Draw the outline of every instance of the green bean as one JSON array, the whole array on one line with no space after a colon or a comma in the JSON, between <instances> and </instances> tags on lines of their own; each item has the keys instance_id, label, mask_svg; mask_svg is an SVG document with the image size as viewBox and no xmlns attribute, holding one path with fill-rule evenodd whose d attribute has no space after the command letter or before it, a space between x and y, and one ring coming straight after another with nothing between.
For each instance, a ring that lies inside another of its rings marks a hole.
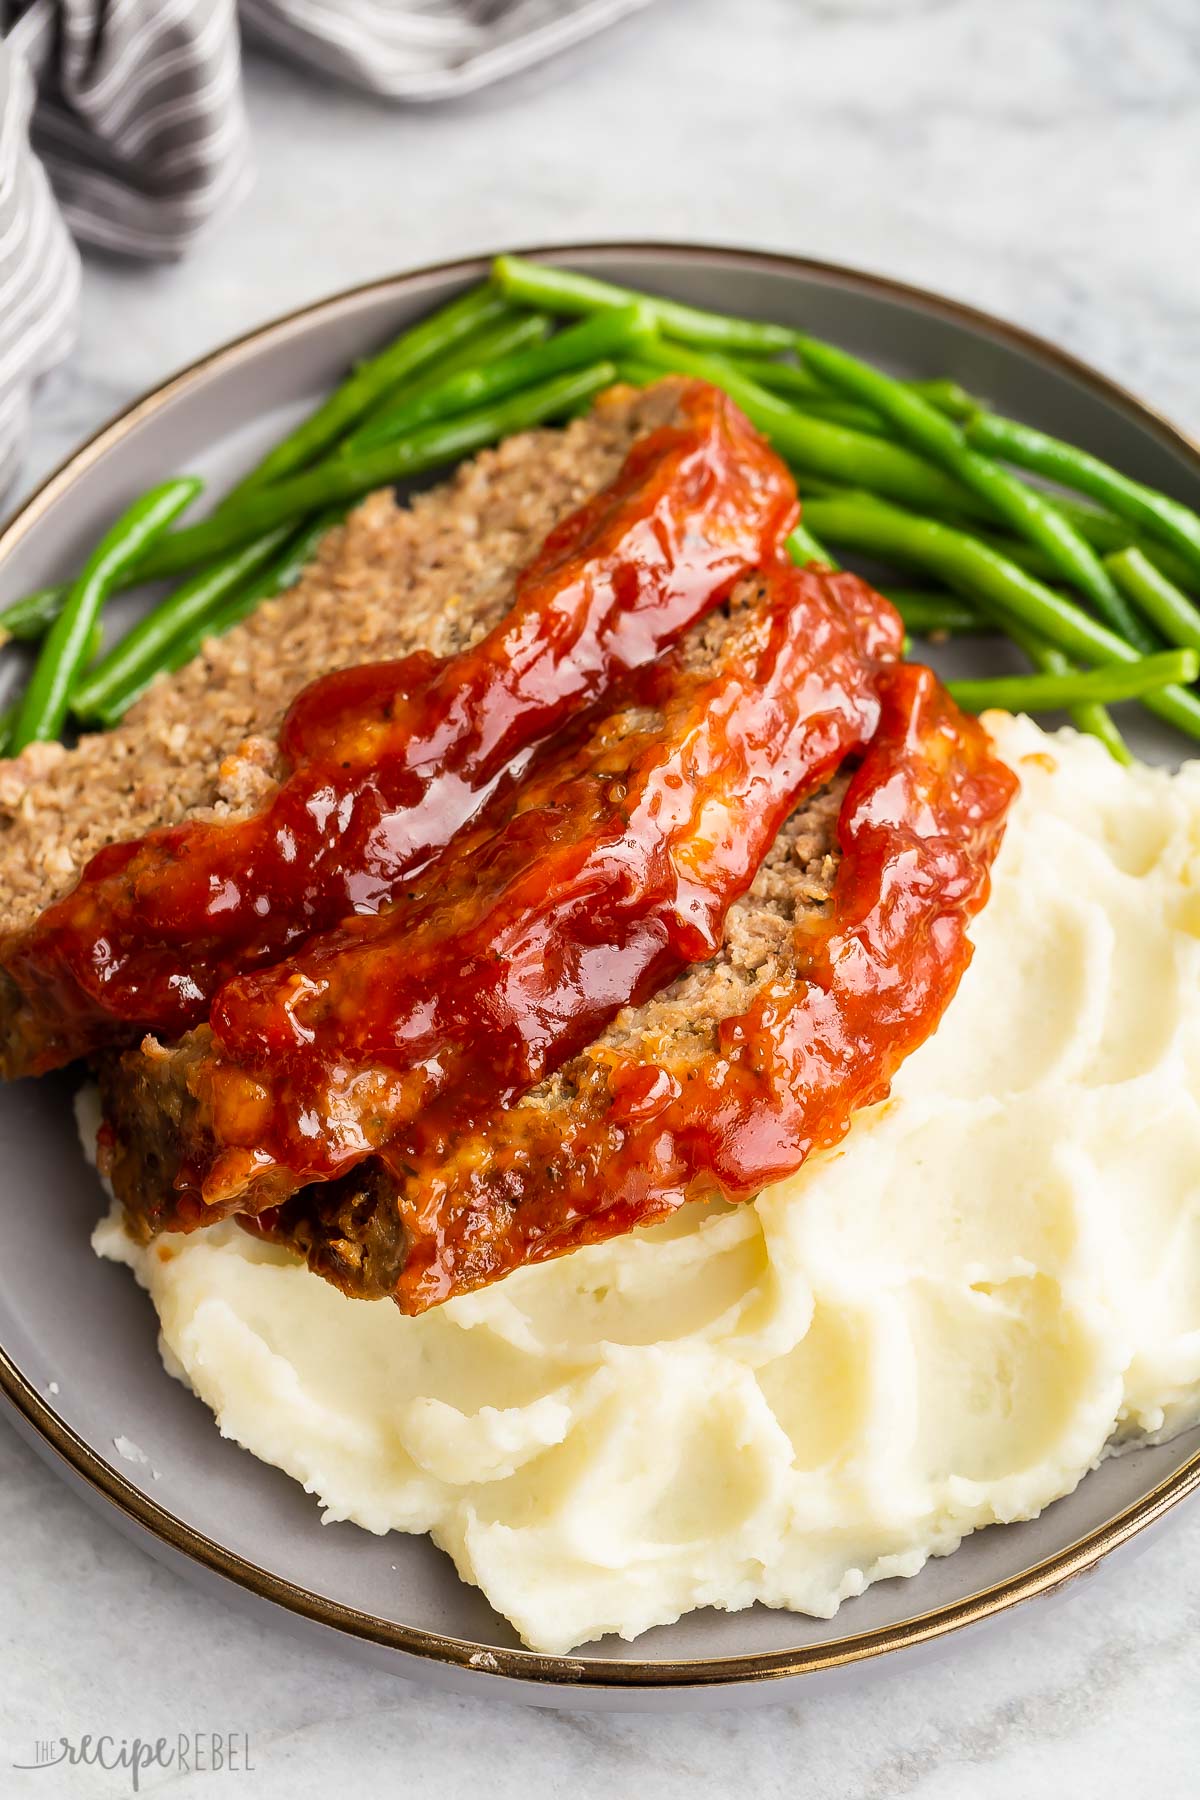
<instances>
[{"instance_id":1,"label":"green bean","mask_svg":"<svg viewBox=\"0 0 1200 1800\"><path fill-rule=\"evenodd\" d=\"M947 684L958 705L976 713L990 708L1031 712L1052 710L1092 702L1103 704L1141 697L1174 683L1191 684L1200 674L1200 652L1178 649L1153 654L1127 666L1116 666L1029 675L951 681Z\"/></svg>"},{"instance_id":2,"label":"green bean","mask_svg":"<svg viewBox=\"0 0 1200 1800\"><path fill-rule=\"evenodd\" d=\"M1200 579L1193 568L1168 547L1137 532L1131 523L1091 505L1056 495L1055 502L1058 509L1092 548L1103 555L1135 545L1163 573L1178 586L1192 592L1200 591ZM1052 581L1061 579L1056 564L1040 549L1030 542L996 534L995 543L1005 546L1004 553L1030 571Z\"/></svg>"},{"instance_id":3,"label":"green bean","mask_svg":"<svg viewBox=\"0 0 1200 1800\"><path fill-rule=\"evenodd\" d=\"M394 389L382 404L398 405L406 395L421 392L451 375L501 356L545 341L556 330L556 321L547 313L510 310L496 320L475 330L424 367L412 381L405 381L402 392Z\"/></svg>"},{"instance_id":4,"label":"green bean","mask_svg":"<svg viewBox=\"0 0 1200 1800\"><path fill-rule=\"evenodd\" d=\"M973 495L941 471L899 445L806 416L748 378L735 363L659 340L640 347L636 364L663 372L683 372L705 379L724 389L789 463L859 488L865 487L916 507L934 511L978 507Z\"/></svg>"},{"instance_id":5,"label":"green bean","mask_svg":"<svg viewBox=\"0 0 1200 1800\"><path fill-rule=\"evenodd\" d=\"M1106 565L1110 556L1126 548L1136 548L1154 568L1175 586L1186 593L1200 592L1195 577L1175 553L1142 537L1134 538L1129 531L1117 534L1111 533L1106 520L1102 529L1088 525L1083 529L1095 548L1103 552ZM996 547L1031 573L1053 582L1059 578L1048 559L1032 545L1018 543L999 535L988 538Z\"/></svg>"},{"instance_id":6,"label":"green bean","mask_svg":"<svg viewBox=\"0 0 1200 1800\"><path fill-rule=\"evenodd\" d=\"M732 366L762 387L787 399L800 411L822 417L829 417L873 435L894 439L894 431L877 409L852 399L827 384L805 367L781 362L765 362L728 357Z\"/></svg>"},{"instance_id":7,"label":"green bean","mask_svg":"<svg viewBox=\"0 0 1200 1800\"><path fill-rule=\"evenodd\" d=\"M754 361L746 364L744 372L769 390L791 397L804 409L806 404L830 403L835 397L828 386L802 365L773 361ZM979 403L955 381L943 378L907 381L904 385L952 418L962 421L980 411ZM878 432L887 430L886 422L875 409L863 409L873 424L863 427Z\"/></svg>"},{"instance_id":8,"label":"green bean","mask_svg":"<svg viewBox=\"0 0 1200 1800\"><path fill-rule=\"evenodd\" d=\"M936 635L954 636L987 634L996 628L975 609L952 597L921 591L898 590L889 586L881 591L899 613L909 631L917 635L928 637Z\"/></svg>"},{"instance_id":9,"label":"green bean","mask_svg":"<svg viewBox=\"0 0 1200 1800\"><path fill-rule=\"evenodd\" d=\"M18 752L34 741L58 738L65 722L74 685L88 655L94 629L117 576L131 565L197 495L203 483L189 476L166 482L140 497L108 530L85 564L43 644L30 681L20 704L11 742Z\"/></svg>"},{"instance_id":10,"label":"green bean","mask_svg":"<svg viewBox=\"0 0 1200 1800\"><path fill-rule=\"evenodd\" d=\"M1136 760L1106 706L1096 701L1068 707L1068 714L1077 729L1098 739L1116 762L1126 767L1132 767Z\"/></svg>"},{"instance_id":11,"label":"green bean","mask_svg":"<svg viewBox=\"0 0 1200 1800\"><path fill-rule=\"evenodd\" d=\"M438 359L430 371L406 388L406 395L422 393L460 369L542 342L550 333L551 321L543 315L522 314L503 317L496 323L474 333L446 355ZM36 590L0 610L0 647L7 638L29 641L40 639L59 614L70 587L61 584ZM112 592L126 591L148 579L135 567L117 580ZM397 404L395 393L390 391L372 418L391 411Z\"/></svg>"},{"instance_id":12,"label":"green bean","mask_svg":"<svg viewBox=\"0 0 1200 1800\"><path fill-rule=\"evenodd\" d=\"M976 448L1037 473L1102 502L1111 511L1171 546L1187 563L1195 575L1200 574L1200 516L1190 508L1126 476L1094 456L1038 430L983 410L974 414L966 428L967 439Z\"/></svg>"},{"instance_id":13,"label":"green bean","mask_svg":"<svg viewBox=\"0 0 1200 1800\"><path fill-rule=\"evenodd\" d=\"M807 416L844 426L853 430L877 437L891 436L877 413L856 403L832 396L796 396L791 403L795 409Z\"/></svg>"},{"instance_id":14,"label":"green bean","mask_svg":"<svg viewBox=\"0 0 1200 1800\"><path fill-rule=\"evenodd\" d=\"M839 398L826 389L815 393L797 393L792 401L800 410L837 421L867 432L890 437L892 432L888 421L875 410L856 402ZM905 382L903 386L926 401L961 425L967 415L945 395L934 398L926 390L938 390L938 383ZM973 404L963 389L959 390L969 412ZM954 390L958 384L949 381L943 385L948 390ZM748 371L757 377L757 365L748 365ZM773 386L772 382L763 382L767 386ZM1061 505L1056 496L1055 505Z\"/></svg>"},{"instance_id":15,"label":"green bean","mask_svg":"<svg viewBox=\"0 0 1200 1800\"><path fill-rule=\"evenodd\" d=\"M620 380L638 387L643 387L653 384L662 378L665 369L659 364L651 363L644 358L626 353L617 362L618 376Z\"/></svg>"},{"instance_id":16,"label":"green bean","mask_svg":"<svg viewBox=\"0 0 1200 1800\"><path fill-rule=\"evenodd\" d=\"M68 588L61 584L37 589L16 600L0 612L0 642L8 640L33 641L40 639L61 611Z\"/></svg>"},{"instance_id":17,"label":"green bean","mask_svg":"<svg viewBox=\"0 0 1200 1800\"><path fill-rule=\"evenodd\" d=\"M795 401L833 398L828 387L813 374L796 363L739 358L737 364L739 371L770 391L783 395Z\"/></svg>"},{"instance_id":18,"label":"green bean","mask_svg":"<svg viewBox=\"0 0 1200 1800\"><path fill-rule=\"evenodd\" d=\"M1106 706L1095 701L1074 705L1068 708L1068 716L1079 731L1096 737L1104 746L1115 761L1122 766L1131 767L1136 760Z\"/></svg>"},{"instance_id":19,"label":"green bean","mask_svg":"<svg viewBox=\"0 0 1200 1800\"><path fill-rule=\"evenodd\" d=\"M493 279L510 301L572 316L639 303L647 305L660 332L686 343L744 351L773 352L790 347L792 335L786 327L758 321L739 319L697 309L659 296L645 295L584 275L511 256L499 256L493 264Z\"/></svg>"},{"instance_id":20,"label":"green bean","mask_svg":"<svg viewBox=\"0 0 1200 1800\"><path fill-rule=\"evenodd\" d=\"M1106 557L1106 566L1124 593L1135 603L1169 643L1200 650L1200 609L1136 547L1130 547Z\"/></svg>"},{"instance_id":21,"label":"green bean","mask_svg":"<svg viewBox=\"0 0 1200 1800\"><path fill-rule=\"evenodd\" d=\"M1200 576L1189 562L1160 541L1138 532L1130 522L1086 504L1059 497L1057 503L1064 514L1095 549L1105 554L1129 547L1138 547L1151 563L1176 585L1193 594L1200 593Z\"/></svg>"},{"instance_id":22,"label":"green bean","mask_svg":"<svg viewBox=\"0 0 1200 1800\"><path fill-rule=\"evenodd\" d=\"M283 556L217 609L211 617L173 645L166 667L174 671L191 659L210 638L219 637L247 617L263 601L277 597L293 588L311 562L322 537L346 516L342 508L329 508L295 535Z\"/></svg>"},{"instance_id":23,"label":"green bean","mask_svg":"<svg viewBox=\"0 0 1200 1800\"><path fill-rule=\"evenodd\" d=\"M141 668L158 669L168 646L195 622L204 620L230 595L277 554L290 535L289 526L278 525L208 565L169 594L159 605L141 619L76 686L71 697L71 710L81 721L99 717L108 697L135 681Z\"/></svg>"},{"instance_id":24,"label":"green bean","mask_svg":"<svg viewBox=\"0 0 1200 1800\"><path fill-rule=\"evenodd\" d=\"M476 330L435 362L428 372L405 389L406 394L422 392L464 367L504 355L543 340L550 334L551 321L543 315L513 314L504 306L501 317L491 325ZM0 611L0 647L7 637L28 641L40 639L59 613L69 589L65 583L33 591ZM123 591L148 579L136 567L119 579L112 591ZM395 390L390 388L376 410L366 416L372 418L391 411L398 404Z\"/></svg>"},{"instance_id":25,"label":"green bean","mask_svg":"<svg viewBox=\"0 0 1200 1800\"><path fill-rule=\"evenodd\" d=\"M489 282L468 291L400 335L381 352L363 362L303 423L281 440L227 496L220 510L316 461L361 420L365 414L406 377L478 329L507 315L510 306Z\"/></svg>"},{"instance_id":26,"label":"green bean","mask_svg":"<svg viewBox=\"0 0 1200 1800\"><path fill-rule=\"evenodd\" d=\"M342 454L369 450L411 433L422 425L490 403L563 372L618 354L652 333L652 325L645 308L639 305L602 312L556 335L547 342L481 366L464 369L418 395L405 397L393 410L381 416L348 439Z\"/></svg>"},{"instance_id":27,"label":"green bean","mask_svg":"<svg viewBox=\"0 0 1200 1800\"><path fill-rule=\"evenodd\" d=\"M305 524L290 541L282 556L249 584L259 599L270 598L290 590L299 580L309 565L326 534L345 520L346 507L338 503L324 509ZM226 603L227 607L236 603L236 595L233 601Z\"/></svg>"},{"instance_id":28,"label":"green bean","mask_svg":"<svg viewBox=\"0 0 1200 1800\"><path fill-rule=\"evenodd\" d=\"M19 701L15 701L0 711L0 758L8 755L19 710ZM98 618L92 628L83 660L86 665L98 654L103 636L103 626Z\"/></svg>"},{"instance_id":29,"label":"green bean","mask_svg":"<svg viewBox=\"0 0 1200 1800\"><path fill-rule=\"evenodd\" d=\"M838 565L831 555L806 528L803 524L797 524L790 534L786 542L786 547L793 562L802 567L811 564L818 564L836 570Z\"/></svg>"},{"instance_id":30,"label":"green bean","mask_svg":"<svg viewBox=\"0 0 1200 1800\"><path fill-rule=\"evenodd\" d=\"M404 439L352 457L332 457L312 469L246 495L194 526L169 536L139 565L139 578L149 580L198 566L280 523L296 521L325 506L347 502L375 488L387 486L457 460L501 438L559 416L614 381L617 372L613 363L601 362L514 395L494 405L428 425Z\"/></svg>"},{"instance_id":31,"label":"green bean","mask_svg":"<svg viewBox=\"0 0 1200 1800\"><path fill-rule=\"evenodd\" d=\"M1052 559L1062 576L1089 599L1105 623L1141 650L1153 649L1157 641L1128 604L1087 542L1047 498L967 444L962 429L904 384L831 345L800 334L796 345L804 360L819 376L880 412L910 442L987 503L1022 536L1036 544Z\"/></svg>"},{"instance_id":32,"label":"green bean","mask_svg":"<svg viewBox=\"0 0 1200 1800\"><path fill-rule=\"evenodd\" d=\"M391 415L396 408L428 392L453 375L544 342L554 329L554 322L545 314L515 313L489 326L473 332L453 349L433 362L415 379L389 391L361 420L352 434L339 444L339 453L346 454L377 421Z\"/></svg>"},{"instance_id":33,"label":"green bean","mask_svg":"<svg viewBox=\"0 0 1200 1800\"><path fill-rule=\"evenodd\" d=\"M1105 747L1114 760L1124 766L1132 766L1134 758L1106 706L1096 701L1075 703L1066 710L1078 730L1096 737ZM1077 667L1061 650L1019 627L1010 627L1010 635L1036 669L1048 674L1065 675Z\"/></svg>"},{"instance_id":34,"label":"green bean","mask_svg":"<svg viewBox=\"0 0 1200 1800\"><path fill-rule=\"evenodd\" d=\"M1085 662L1106 665L1141 661L1137 651L1125 640L1070 601L1058 595L977 538L940 521L911 515L870 495L813 498L806 505L806 521L819 536L901 564L932 572L957 592L978 603L1006 630L1023 624L1040 637ZM1173 683L1144 696L1145 706L1193 737L1200 737L1200 697Z\"/></svg>"},{"instance_id":35,"label":"green bean","mask_svg":"<svg viewBox=\"0 0 1200 1800\"><path fill-rule=\"evenodd\" d=\"M950 378L938 377L911 381L905 385L950 417L961 421L973 415L979 408L979 403L960 383Z\"/></svg>"},{"instance_id":36,"label":"green bean","mask_svg":"<svg viewBox=\"0 0 1200 1800\"><path fill-rule=\"evenodd\" d=\"M176 671L192 660L208 639L221 636L268 599L293 587L310 561L324 534L344 516L340 508L326 510L289 539L283 552L258 571L241 589L225 599L204 618L193 620L186 630L165 646L156 662L146 661L130 672L121 684L113 684L105 697L95 706L94 719L107 728L114 727L160 673Z\"/></svg>"},{"instance_id":37,"label":"green bean","mask_svg":"<svg viewBox=\"0 0 1200 1800\"><path fill-rule=\"evenodd\" d=\"M1131 525L1094 508L1061 502L1062 510L1092 547L1105 554L1132 546L1137 547L1158 570L1180 587L1195 585L1196 578L1179 557L1163 546L1135 536ZM961 511L951 508L927 506L924 510L950 523L968 528L983 542L1028 572L1051 584L1062 580L1057 564L1034 544L984 527L973 520L966 520ZM807 474L804 482L806 493L842 494L865 491L866 482L853 488L846 484L819 483Z\"/></svg>"},{"instance_id":38,"label":"green bean","mask_svg":"<svg viewBox=\"0 0 1200 1800\"><path fill-rule=\"evenodd\" d=\"M1200 578L1189 564L1168 547L1139 533L1130 522L1090 505L1059 496L1055 505L1091 547L1103 556L1130 546L1137 546L1152 564L1177 586L1191 592L1200 591ZM1053 582L1061 579L1057 564L1032 542L980 531L981 535L1030 572ZM954 516L947 512L943 516L954 522Z\"/></svg>"},{"instance_id":39,"label":"green bean","mask_svg":"<svg viewBox=\"0 0 1200 1800\"><path fill-rule=\"evenodd\" d=\"M889 589L883 594L900 614L909 632L925 636L936 634L955 635L982 635L996 629L972 607L948 594ZM836 571L839 566L832 554L801 524L795 527L787 540L786 547L793 561L799 566L818 563Z\"/></svg>"}]
</instances>

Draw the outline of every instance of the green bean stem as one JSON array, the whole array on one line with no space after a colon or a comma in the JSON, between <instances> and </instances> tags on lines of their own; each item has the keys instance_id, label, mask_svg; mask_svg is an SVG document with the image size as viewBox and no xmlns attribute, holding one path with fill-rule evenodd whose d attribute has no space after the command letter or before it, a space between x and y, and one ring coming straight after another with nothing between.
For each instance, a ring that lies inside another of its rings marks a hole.
<instances>
[{"instance_id":1,"label":"green bean stem","mask_svg":"<svg viewBox=\"0 0 1200 1800\"><path fill-rule=\"evenodd\" d=\"M71 693L90 652L94 629L119 572L129 567L199 493L203 483L188 476L167 482L142 495L110 528L89 557L43 643L33 674L21 701L12 736L12 749L18 753L31 742L58 738L66 719Z\"/></svg>"},{"instance_id":2,"label":"green bean stem","mask_svg":"<svg viewBox=\"0 0 1200 1800\"><path fill-rule=\"evenodd\" d=\"M974 537L940 521L911 515L868 494L812 498L806 505L806 522L822 538L935 574L951 588L983 606L1005 631L1021 625L1083 662L1104 665L1140 662L1139 653L1123 638ZM1200 697L1173 683L1143 696L1145 706L1193 737L1200 737Z\"/></svg>"},{"instance_id":3,"label":"green bean stem","mask_svg":"<svg viewBox=\"0 0 1200 1800\"><path fill-rule=\"evenodd\" d=\"M511 434L560 416L616 379L615 364L603 362L559 377L488 407L428 425L406 438L351 457L334 456L310 470L248 494L201 523L167 537L141 565L138 576L148 581L203 564L279 523L294 521L325 506L348 502L377 487L387 486L455 461Z\"/></svg>"},{"instance_id":4,"label":"green bean stem","mask_svg":"<svg viewBox=\"0 0 1200 1800\"><path fill-rule=\"evenodd\" d=\"M288 526L280 524L210 564L182 584L140 620L76 686L71 697L71 709L82 721L99 717L109 696L136 679L141 668L158 669L168 646L194 623L203 621L229 596L278 553L290 534Z\"/></svg>"},{"instance_id":5,"label":"green bean stem","mask_svg":"<svg viewBox=\"0 0 1200 1800\"><path fill-rule=\"evenodd\" d=\"M227 496L222 508L317 461L403 379L481 327L508 315L509 304L491 283L484 283L461 295L402 334L378 354L360 363L353 372L308 418L281 440Z\"/></svg>"},{"instance_id":6,"label":"green bean stem","mask_svg":"<svg viewBox=\"0 0 1200 1800\"><path fill-rule=\"evenodd\" d=\"M790 347L792 335L784 326L736 318L697 309L659 296L646 295L580 274L512 256L499 256L493 264L493 278L509 301L572 316L641 303L650 308L656 326L663 334L686 343L740 351L774 352Z\"/></svg>"},{"instance_id":7,"label":"green bean stem","mask_svg":"<svg viewBox=\"0 0 1200 1800\"><path fill-rule=\"evenodd\" d=\"M1158 642L1124 598L1088 543L1051 501L968 444L960 427L899 381L835 347L801 334L796 345L806 364L835 387L877 410L914 446L990 505L1017 533L1041 547L1067 581L1087 596L1104 622L1142 652L1154 648Z\"/></svg>"},{"instance_id":8,"label":"green bean stem","mask_svg":"<svg viewBox=\"0 0 1200 1800\"><path fill-rule=\"evenodd\" d=\"M1200 648L1200 609L1136 547L1131 546L1106 558L1106 566L1121 589L1140 609L1169 643L1190 648Z\"/></svg>"},{"instance_id":9,"label":"green bean stem","mask_svg":"<svg viewBox=\"0 0 1200 1800\"><path fill-rule=\"evenodd\" d=\"M613 356L637 344L638 339L652 335L652 323L646 307L639 305L602 312L556 335L547 342L481 366L461 370L421 394L404 397L394 409L382 415L348 439L342 454L369 450L398 439L425 424L493 402L569 370Z\"/></svg>"},{"instance_id":10,"label":"green bean stem","mask_svg":"<svg viewBox=\"0 0 1200 1800\"><path fill-rule=\"evenodd\" d=\"M966 428L967 439L975 448L1051 479L1100 501L1107 508L1171 546L1188 564L1194 575L1200 575L1200 516L1190 508L1126 476L1094 456L1031 427L982 410L974 414Z\"/></svg>"},{"instance_id":11,"label":"green bean stem","mask_svg":"<svg viewBox=\"0 0 1200 1800\"><path fill-rule=\"evenodd\" d=\"M1110 703L1140 697L1174 683L1189 684L1200 675L1200 652L1178 649L1154 653L1130 665L949 682L948 686L956 701L967 710L978 712L989 708L1031 712L1053 710L1088 702Z\"/></svg>"}]
</instances>

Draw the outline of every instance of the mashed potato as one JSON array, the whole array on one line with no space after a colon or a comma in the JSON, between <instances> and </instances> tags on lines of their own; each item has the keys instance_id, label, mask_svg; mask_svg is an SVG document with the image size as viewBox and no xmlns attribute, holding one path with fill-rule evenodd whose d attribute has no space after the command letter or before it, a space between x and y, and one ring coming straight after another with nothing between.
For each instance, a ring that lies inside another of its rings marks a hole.
<instances>
[{"instance_id":1,"label":"mashed potato","mask_svg":"<svg viewBox=\"0 0 1200 1800\"><path fill-rule=\"evenodd\" d=\"M1180 1430L1200 1409L1200 763L1177 774L1118 768L1095 742L994 715L996 739L1023 779L967 976L937 1035L900 1071L891 1100L859 1116L845 1144L743 1208L692 1207L669 1224L517 1275L418 1319L344 1297L283 1254L229 1226L136 1249L113 1220L98 1228L96 1248L131 1265L159 1310L164 1360L213 1410L223 1432L301 1481L332 1518L377 1531L429 1532L536 1650L561 1653L610 1631L628 1638L695 1607L767 1604L825 1616L880 1577L911 1574L982 1525L1029 1517L1072 1488L1115 1439Z\"/></svg>"}]
</instances>

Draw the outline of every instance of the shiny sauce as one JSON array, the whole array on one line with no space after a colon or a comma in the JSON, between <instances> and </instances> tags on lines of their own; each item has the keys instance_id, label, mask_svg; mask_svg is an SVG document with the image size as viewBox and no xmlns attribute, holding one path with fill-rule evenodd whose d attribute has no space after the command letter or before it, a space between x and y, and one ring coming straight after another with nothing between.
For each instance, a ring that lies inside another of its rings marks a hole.
<instances>
[{"instance_id":1,"label":"shiny sauce","mask_svg":"<svg viewBox=\"0 0 1200 1800\"><path fill-rule=\"evenodd\" d=\"M846 793L837 828L842 855L827 916L797 928L797 977L763 989L747 1011L720 1024L715 1050L694 1060L645 1058L598 1046L569 1067L572 1095L556 1108L510 1107L478 1122L436 1107L383 1155L408 1252L394 1297L411 1314L498 1279L510 1271L663 1218L689 1198L718 1195L740 1201L796 1170L813 1151L837 1144L856 1109L884 1098L898 1065L934 1030L970 958L969 922L987 898L989 873L1016 783L976 721L962 715L928 669L901 664L878 676L881 722Z\"/></svg>"},{"instance_id":2,"label":"shiny sauce","mask_svg":"<svg viewBox=\"0 0 1200 1800\"><path fill-rule=\"evenodd\" d=\"M305 1183L335 1179L442 1101L461 1116L504 1106L589 1044L628 1003L636 1004L720 948L728 906L747 889L786 816L873 735L881 714L875 679L882 660L898 656L903 633L896 613L856 577L794 568L782 555L737 590L721 639L689 661L674 653L643 674L620 707L550 753L511 796L503 820L487 819L458 837L440 861L384 910L314 939L286 961L228 982L216 996L207 1055L193 1061L188 1080L198 1126L160 1201L194 1217L274 1203ZM156 1175L143 1168L135 1183L142 1197Z\"/></svg>"},{"instance_id":3,"label":"shiny sauce","mask_svg":"<svg viewBox=\"0 0 1200 1800\"><path fill-rule=\"evenodd\" d=\"M442 661L426 654L338 671L310 685L291 706L279 742L289 773L265 808L241 822L189 822L104 849L89 862L76 888L0 949L0 963L21 990L27 1014L22 1072L33 1072L133 1035L140 1027L175 1036L203 1019L223 981L277 959L305 937L386 905L402 882L427 865L565 721L632 672L652 662L750 570L777 553L799 510L789 472L723 394L701 381L682 384L675 417L635 441L615 481L554 529L518 583L514 607L479 645Z\"/></svg>"}]
</instances>

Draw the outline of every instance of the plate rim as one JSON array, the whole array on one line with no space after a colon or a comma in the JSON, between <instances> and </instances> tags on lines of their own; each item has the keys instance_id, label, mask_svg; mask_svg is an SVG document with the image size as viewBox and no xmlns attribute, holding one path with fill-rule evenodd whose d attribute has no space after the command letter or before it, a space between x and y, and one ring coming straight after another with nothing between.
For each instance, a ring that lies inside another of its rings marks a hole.
<instances>
[{"instance_id":1,"label":"plate rim","mask_svg":"<svg viewBox=\"0 0 1200 1800\"><path fill-rule=\"evenodd\" d=\"M167 1548L295 1616L364 1643L451 1668L537 1686L601 1692L727 1687L774 1681L871 1662L892 1651L929 1643L1077 1579L1200 1487L1200 1449L1146 1494L1054 1555L979 1592L883 1627L788 1650L653 1661L635 1657L547 1656L525 1648L500 1648L389 1621L350 1607L274 1574L198 1531L136 1487L83 1440L56 1412L0 1344L0 1392L36 1435L74 1475ZM827 260L717 243L631 239L537 246L508 253L543 259L652 254L685 264L717 260L817 279L899 301L981 333L1053 366L1152 433L1183 458L1200 481L1200 441L1113 379L1052 341L976 306L910 282ZM55 501L127 434L209 373L225 371L363 299L435 284L448 277L480 278L491 264L492 254L482 253L423 265L350 286L266 321L200 356L116 413L42 480L0 528L1 564Z\"/></svg>"}]
</instances>

